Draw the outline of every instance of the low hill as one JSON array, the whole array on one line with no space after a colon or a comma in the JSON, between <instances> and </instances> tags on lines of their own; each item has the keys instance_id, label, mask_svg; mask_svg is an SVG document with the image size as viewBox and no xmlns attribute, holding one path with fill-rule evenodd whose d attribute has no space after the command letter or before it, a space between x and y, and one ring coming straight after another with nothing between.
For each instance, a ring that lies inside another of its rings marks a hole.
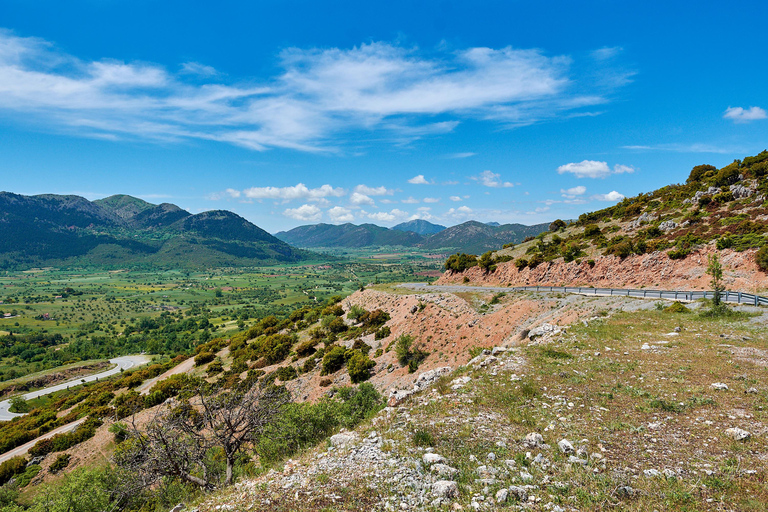
<instances>
[{"instance_id":1,"label":"low hill","mask_svg":"<svg viewBox=\"0 0 768 512\"><path fill-rule=\"evenodd\" d=\"M534 236L548 229L548 224L528 226L517 224L492 226L475 221L469 221L456 226L437 230L440 226L420 220L401 224L390 229L370 224L355 225L351 224L334 225L322 224L300 226L289 231L275 233L276 237L292 245L305 248L336 247L358 248L388 246L400 246L419 249L456 251L479 254L499 247L504 244L520 242L529 236ZM432 234L419 234L416 230L436 231ZM403 230L404 226L414 228Z\"/></svg>"},{"instance_id":2,"label":"low hill","mask_svg":"<svg viewBox=\"0 0 768 512\"><path fill-rule=\"evenodd\" d=\"M155 205L127 195L117 195L92 202L78 196L44 195L30 196L1 192L0 198L0 268L12 268L45 265L78 264L113 265L117 266L142 265L193 267L212 265L256 265L299 261L308 255L288 245L238 215L225 211L214 211L193 215L175 205L167 203Z\"/></svg>"},{"instance_id":3,"label":"low hill","mask_svg":"<svg viewBox=\"0 0 768 512\"><path fill-rule=\"evenodd\" d=\"M405 246L410 247L417 246L422 240L421 236L413 232L393 230L371 224L354 225L349 223L339 225L322 224L300 226L288 231L276 233L275 236L285 242L295 246L308 248L327 247L343 247L352 248L394 246Z\"/></svg>"},{"instance_id":4,"label":"low hill","mask_svg":"<svg viewBox=\"0 0 768 512\"><path fill-rule=\"evenodd\" d=\"M394 226L390 229L396 230L413 232L423 236L433 235L446 229L446 227L441 225L431 223L425 220L419 219L415 219Z\"/></svg>"}]
</instances>

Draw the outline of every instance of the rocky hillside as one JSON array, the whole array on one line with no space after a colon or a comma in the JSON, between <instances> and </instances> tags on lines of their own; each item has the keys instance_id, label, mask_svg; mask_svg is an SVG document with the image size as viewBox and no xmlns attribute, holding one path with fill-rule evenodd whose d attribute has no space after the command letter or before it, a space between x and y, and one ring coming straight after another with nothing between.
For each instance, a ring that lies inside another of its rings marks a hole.
<instances>
[{"instance_id":1,"label":"rocky hillside","mask_svg":"<svg viewBox=\"0 0 768 512\"><path fill-rule=\"evenodd\" d=\"M550 230L513 247L501 248L478 259L470 256L451 260L448 272L440 279L443 283L464 281L516 285L564 285L701 289L710 286L704 272L708 257L717 253L723 261L727 286L744 291L762 291L768 289L768 243L765 236L768 231L768 150L754 157L749 157L719 169L706 165L693 167L686 184L668 186L650 193L627 199L610 208L581 215L577 221L570 224L559 221L552 223Z\"/></svg>"}]
</instances>

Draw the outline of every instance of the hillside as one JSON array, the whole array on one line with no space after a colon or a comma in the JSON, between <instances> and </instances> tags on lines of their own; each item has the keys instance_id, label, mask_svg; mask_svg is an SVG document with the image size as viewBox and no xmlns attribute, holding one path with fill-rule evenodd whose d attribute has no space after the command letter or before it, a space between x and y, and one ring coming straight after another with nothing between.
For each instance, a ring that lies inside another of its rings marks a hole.
<instances>
[{"instance_id":1,"label":"hillside","mask_svg":"<svg viewBox=\"0 0 768 512\"><path fill-rule=\"evenodd\" d=\"M389 229L369 224L356 225L350 224L335 225L323 224L300 226L289 231L276 233L276 237L294 246L307 248L338 247L360 248L365 247L399 246L429 250L440 250L464 252L478 254L501 246L508 243L517 243L529 236L534 236L548 229L549 224L528 226L517 224L493 226L475 221L470 221L447 228L422 221L411 221ZM425 231L423 235L418 231Z\"/></svg>"},{"instance_id":2,"label":"hillside","mask_svg":"<svg viewBox=\"0 0 768 512\"><path fill-rule=\"evenodd\" d=\"M391 246L417 246L423 238L416 233L389 229L371 224L354 225L349 223L338 225L321 224L300 226L287 231L276 233L276 237L291 245L306 248L329 247L344 247L353 248Z\"/></svg>"},{"instance_id":3,"label":"hillside","mask_svg":"<svg viewBox=\"0 0 768 512\"><path fill-rule=\"evenodd\" d=\"M768 230L768 150L756 156L744 158L720 169L707 165L696 166L690 172L686 183L667 186L652 192L625 199L612 207L581 215L577 221L570 224L560 223L555 232L546 232L524 243L503 249L499 246L482 261L469 259L461 262L455 257L447 266L447 271L440 282L477 282L516 285L522 284L607 286L707 288L709 284L705 271L708 257L717 253L722 262L727 286L745 291L760 291L768 289L768 241L766 237Z\"/></svg>"},{"instance_id":4,"label":"hillside","mask_svg":"<svg viewBox=\"0 0 768 512\"><path fill-rule=\"evenodd\" d=\"M409 231L425 236L431 235L437 233L446 229L446 227L441 225L431 223L425 220L419 219L412 220L395 225L390 229L404 231Z\"/></svg>"},{"instance_id":5,"label":"hillside","mask_svg":"<svg viewBox=\"0 0 768 512\"><path fill-rule=\"evenodd\" d=\"M145 265L187 267L215 265L253 265L300 261L306 254L289 246L236 214L224 211L205 212L195 215L169 203L155 205L130 196L118 195L91 202L79 196L40 195L30 196L1 192L0 197L0 265L4 268L70 264L89 264L113 266Z\"/></svg>"}]
</instances>

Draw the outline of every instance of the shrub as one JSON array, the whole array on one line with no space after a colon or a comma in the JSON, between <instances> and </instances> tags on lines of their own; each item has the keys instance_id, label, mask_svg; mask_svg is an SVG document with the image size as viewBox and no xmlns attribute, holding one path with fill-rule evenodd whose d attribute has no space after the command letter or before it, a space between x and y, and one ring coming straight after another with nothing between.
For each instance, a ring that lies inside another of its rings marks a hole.
<instances>
[{"instance_id":1,"label":"shrub","mask_svg":"<svg viewBox=\"0 0 768 512\"><path fill-rule=\"evenodd\" d=\"M320 386L323 387L327 387L331 385L332 383L332 381L331 380L326 378L327 379L321 379L319 383Z\"/></svg>"},{"instance_id":2,"label":"shrub","mask_svg":"<svg viewBox=\"0 0 768 512\"><path fill-rule=\"evenodd\" d=\"M343 367L345 362L344 356L346 351L343 347L334 345L330 349L326 349L322 362L322 368L321 375L326 375L335 373Z\"/></svg>"},{"instance_id":3,"label":"shrub","mask_svg":"<svg viewBox=\"0 0 768 512\"><path fill-rule=\"evenodd\" d=\"M348 327L340 317L336 317L330 321L326 327L331 333L336 334L346 331Z\"/></svg>"},{"instance_id":4,"label":"shrub","mask_svg":"<svg viewBox=\"0 0 768 512\"><path fill-rule=\"evenodd\" d=\"M213 352L202 352L195 356L194 360L196 366L201 366L214 360L216 356Z\"/></svg>"},{"instance_id":5,"label":"shrub","mask_svg":"<svg viewBox=\"0 0 768 512\"><path fill-rule=\"evenodd\" d=\"M765 272L768 272L768 244L756 252L755 257L755 261L759 269Z\"/></svg>"},{"instance_id":6,"label":"shrub","mask_svg":"<svg viewBox=\"0 0 768 512\"><path fill-rule=\"evenodd\" d=\"M55 474L67 467L70 461L71 456L68 454L60 454L57 458L51 465L49 468L50 472Z\"/></svg>"},{"instance_id":7,"label":"shrub","mask_svg":"<svg viewBox=\"0 0 768 512\"><path fill-rule=\"evenodd\" d=\"M401 335L395 343L395 350L398 361L401 365L405 366L407 365L410 373L413 373L424 359L429 355L429 353L418 348L413 348L413 337L406 335Z\"/></svg>"},{"instance_id":8,"label":"shrub","mask_svg":"<svg viewBox=\"0 0 768 512\"><path fill-rule=\"evenodd\" d=\"M328 306L322 310L322 316L334 316L341 317L344 313L342 306L339 304L334 304Z\"/></svg>"},{"instance_id":9,"label":"shrub","mask_svg":"<svg viewBox=\"0 0 768 512\"><path fill-rule=\"evenodd\" d=\"M600 229L598 225L592 224L589 225L585 226L583 234L586 237L593 237L598 236L602 234Z\"/></svg>"},{"instance_id":10,"label":"shrub","mask_svg":"<svg viewBox=\"0 0 768 512\"><path fill-rule=\"evenodd\" d=\"M357 350L354 350L354 352L347 362L348 373L352 382L355 383L359 383L368 380L370 377L370 371L376 364L375 362L368 358L368 356Z\"/></svg>"},{"instance_id":11,"label":"shrub","mask_svg":"<svg viewBox=\"0 0 768 512\"><path fill-rule=\"evenodd\" d=\"M126 424L122 422L115 422L109 427L108 431L114 435L114 439L117 444L119 444L126 440L129 436L128 428Z\"/></svg>"},{"instance_id":12,"label":"shrub","mask_svg":"<svg viewBox=\"0 0 768 512\"><path fill-rule=\"evenodd\" d=\"M664 309L665 312L672 313L689 313L690 311L684 304L678 301L676 301Z\"/></svg>"},{"instance_id":13,"label":"shrub","mask_svg":"<svg viewBox=\"0 0 768 512\"><path fill-rule=\"evenodd\" d=\"M444 268L453 272L462 272L468 268L475 266L478 264L476 256L463 253L459 254L451 255L445 263Z\"/></svg>"},{"instance_id":14,"label":"shrub","mask_svg":"<svg viewBox=\"0 0 768 512\"><path fill-rule=\"evenodd\" d=\"M368 311L361 307L362 306L354 305L350 307L350 311L347 314L347 318L348 318L358 323L362 319L368 315Z\"/></svg>"},{"instance_id":15,"label":"shrub","mask_svg":"<svg viewBox=\"0 0 768 512\"><path fill-rule=\"evenodd\" d=\"M283 361L288 355L295 340L295 336L286 334L273 334L259 339L252 343L255 356L264 358L268 366Z\"/></svg>"},{"instance_id":16,"label":"shrub","mask_svg":"<svg viewBox=\"0 0 768 512\"><path fill-rule=\"evenodd\" d=\"M288 365L290 366L284 366L277 369L276 372L277 378L279 378L282 382L286 382L295 379L298 375L295 367Z\"/></svg>"},{"instance_id":17,"label":"shrub","mask_svg":"<svg viewBox=\"0 0 768 512\"><path fill-rule=\"evenodd\" d=\"M425 430L421 429L414 432L413 437L413 444L418 447L431 447L435 445L434 439L431 433Z\"/></svg>"},{"instance_id":18,"label":"shrub","mask_svg":"<svg viewBox=\"0 0 768 512\"><path fill-rule=\"evenodd\" d=\"M560 219L556 219L556 220L552 222L549 226L549 231L554 233L555 232L559 231L566 228L568 226L567 225L564 221Z\"/></svg>"},{"instance_id":19,"label":"shrub","mask_svg":"<svg viewBox=\"0 0 768 512\"><path fill-rule=\"evenodd\" d=\"M21 456L16 456L0 464L0 485L3 485L15 476L24 472L27 464L27 459Z\"/></svg>"},{"instance_id":20,"label":"shrub","mask_svg":"<svg viewBox=\"0 0 768 512\"><path fill-rule=\"evenodd\" d=\"M731 191L726 191L728 192L723 192L716 194L712 197L712 201L716 203L721 204L733 201L734 197Z\"/></svg>"},{"instance_id":21,"label":"shrub","mask_svg":"<svg viewBox=\"0 0 768 512\"><path fill-rule=\"evenodd\" d=\"M387 326L383 326L377 330L375 334L375 338L376 340L380 340L386 338L391 335L391 329Z\"/></svg>"},{"instance_id":22,"label":"shrub","mask_svg":"<svg viewBox=\"0 0 768 512\"><path fill-rule=\"evenodd\" d=\"M700 182L704 178L707 173L715 173L718 169L714 166L704 164L706 165L698 165L692 168L686 183L691 183Z\"/></svg>"},{"instance_id":23,"label":"shrub","mask_svg":"<svg viewBox=\"0 0 768 512\"><path fill-rule=\"evenodd\" d=\"M533 269L545 261L543 256L539 253L535 253L528 262L528 266Z\"/></svg>"},{"instance_id":24,"label":"shrub","mask_svg":"<svg viewBox=\"0 0 768 512\"><path fill-rule=\"evenodd\" d=\"M517 258L519 259L515 260L515 265L518 270L522 270L528 266L528 260L527 260L523 258Z\"/></svg>"},{"instance_id":25,"label":"shrub","mask_svg":"<svg viewBox=\"0 0 768 512\"><path fill-rule=\"evenodd\" d=\"M316 352L315 346L320 342L314 339L310 339L298 345L295 350L299 357L305 357L310 355Z\"/></svg>"}]
</instances>

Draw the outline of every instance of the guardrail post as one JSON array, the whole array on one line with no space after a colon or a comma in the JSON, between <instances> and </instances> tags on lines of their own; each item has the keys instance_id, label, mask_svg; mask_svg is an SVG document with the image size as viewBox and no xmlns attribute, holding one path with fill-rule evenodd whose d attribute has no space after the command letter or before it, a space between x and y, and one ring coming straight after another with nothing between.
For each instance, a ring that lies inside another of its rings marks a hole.
<instances>
[{"instance_id":1,"label":"guardrail post","mask_svg":"<svg viewBox=\"0 0 768 512\"><path fill-rule=\"evenodd\" d=\"M740 304L742 300L742 292L738 292L737 302Z\"/></svg>"}]
</instances>

